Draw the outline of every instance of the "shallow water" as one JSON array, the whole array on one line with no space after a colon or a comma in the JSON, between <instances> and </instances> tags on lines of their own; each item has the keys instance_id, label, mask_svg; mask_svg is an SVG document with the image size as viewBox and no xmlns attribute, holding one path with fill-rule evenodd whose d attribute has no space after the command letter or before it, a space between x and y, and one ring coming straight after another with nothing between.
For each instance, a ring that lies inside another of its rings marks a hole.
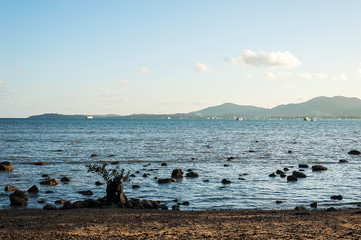
<instances>
[{"instance_id":1,"label":"shallow water","mask_svg":"<svg viewBox=\"0 0 361 240\"><path fill-rule=\"evenodd\" d=\"M360 201L360 183L361 157L346 154L351 149L361 150L361 120L321 120L314 122L308 122L297 120L172 120L102 120L96 119L70 120L0 119L0 161L11 161L14 168L12 172L0 172L0 208L9 208L9 194L2 190L9 184L25 190L36 184L40 190L38 194L29 196L29 208L42 208L43 204L36 203L39 199L45 198L49 204L59 199L74 201L88 198L78 193L81 189L94 191L93 200L105 195L105 186L95 186L95 181L102 179L95 175L87 172L86 163L120 161L120 166L131 172L140 171L125 187L126 196L162 201L169 206L174 205L174 198L180 202L189 201L191 205L180 208L186 210L227 209L287 209L299 205L308 205L316 200L321 205L327 203L343 203ZM270 178L269 174L285 167L291 168L287 175L298 168L298 163L306 163L312 166L317 161L330 169L324 172L314 172L309 168L304 171L308 178L292 183L281 177ZM159 185L153 177L169 177L174 168L181 168L185 172L190 168L199 174L198 178L192 179L186 178L176 183ZM71 181L67 184L61 183L56 186L39 185L43 173L59 179L63 176L71 177ZM340 201L330 200L330 195L343 195L344 199ZM226 186L220 182L226 177L232 183ZM350 161L345 164L337 163L341 158ZM42 166L34 166L35 162L48 162ZM131 189L132 184L140 185L140 189ZM161 166L161 162L168 162L168 167ZM150 173L149 178L142 177L144 173ZM91 154L99 154L99 157L91 158ZM227 161L227 157L235 157L231 162ZM282 204L274 204L278 200L282 200ZM46 194L47 189L55 192ZM241 174L245 180L239 180Z\"/></svg>"}]
</instances>

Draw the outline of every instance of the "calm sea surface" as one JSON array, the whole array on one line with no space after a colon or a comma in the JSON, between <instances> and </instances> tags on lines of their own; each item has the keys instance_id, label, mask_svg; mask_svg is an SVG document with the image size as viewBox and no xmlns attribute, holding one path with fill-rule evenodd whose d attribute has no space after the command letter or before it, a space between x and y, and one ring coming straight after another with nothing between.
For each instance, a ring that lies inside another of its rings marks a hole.
<instances>
[{"instance_id":1,"label":"calm sea surface","mask_svg":"<svg viewBox=\"0 0 361 240\"><path fill-rule=\"evenodd\" d=\"M95 186L95 182L99 180L104 182L100 177L87 172L86 163L121 161L120 167L130 171L136 175L125 186L126 196L154 200L159 200L171 207L176 199L180 202L189 201L190 206L180 206L184 210L235 209L290 209L298 205L306 206L317 200L321 208L326 208L328 203L344 203L361 201L361 157L348 155L347 152L352 149L361 150L361 121L351 120L319 120L315 122L307 122L299 120L165 120L101 120L95 119L66 120L0 119L0 162L9 161L13 163L13 172L0 172L0 208L10 208L9 193L4 191L5 185L13 185L22 190L26 190L35 184L41 191L36 195L29 194L28 208L42 208L43 204L36 203L43 198L52 204L59 199L74 201L89 198L77 193L82 190L94 191L93 200L105 196L105 186ZM304 171L308 178L292 182L280 177L272 178L268 175L287 166L290 170L287 175L298 169L298 163L306 163L312 166L318 162L329 168L326 172L314 172L309 168ZM185 177L177 183L159 185L154 177L163 178L170 177L172 170L180 167L185 172L190 168L199 174L198 178L190 179ZM71 180L68 184L60 183L56 186L45 186L40 184L42 174L49 174L58 180L67 175ZM345 198L341 201L330 200L330 196L340 194ZM225 178L232 183L225 185L220 182ZM33 165L37 162L48 162L42 166ZM141 185L139 189L132 189L133 184ZM339 159L346 159L348 163L339 163ZM143 177L143 173L150 173L150 177ZM235 157L231 162L226 160L230 157ZM169 166L160 166L165 161ZM276 205L277 199L284 202ZM89 157L97 153L100 157ZM49 189L55 193L46 194Z\"/></svg>"}]
</instances>

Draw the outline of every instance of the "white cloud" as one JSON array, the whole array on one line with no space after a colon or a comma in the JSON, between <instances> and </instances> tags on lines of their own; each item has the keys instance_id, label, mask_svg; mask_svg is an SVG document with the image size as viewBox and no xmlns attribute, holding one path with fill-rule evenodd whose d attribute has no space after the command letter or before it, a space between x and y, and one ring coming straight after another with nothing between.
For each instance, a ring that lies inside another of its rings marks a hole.
<instances>
[{"instance_id":1,"label":"white cloud","mask_svg":"<svg viewBox=\"0 0 361 240\"><path fill-rule=\"evenodd\" d=\"M328 76L327 74L319 73L299 73L298 76L303 79L308 80L322 80L327 78Z\"/></svg>"},{"instance_id":2,"label":"white cloud","mask_svg":"<svg viewBox=\"0 0 361 240\"><path fill-rule=\"evenodd\" d=\"M127 86L131 85L131 83L127 81L120 81L115 83L114 82L114 86Z\"/></svg>"},{"instance_id":3,"label":"white cloud","mask_svg":"<svg viewBox=\"0 0 361 240\"><path fill-rule=\"evenodd\" d=\"M348 79L348 76L344 73L341 74L335 77L336 80L347 81L348 81L349 77Z\"/></svg>"},{"instance_id":4,"label":"white cloud","mask_svg":"<svg viewBox=\"0 0 361 240\"><path fill-rule=\"evenodd\" d=\"M150 75L150 71L148 67L143 66L143 68L142 66L139 70L143 75L148 76Z\"/></svg>"},{"instance_id":5,"label":"white cloud","mask_svg":"<svg viewBox=\"0 0 361 240\"><path fill-rule=\"evenodd\" d=\"M195 67L196 71L201 72L202 72L206 73L210 71L210 67L207 66L207 65L200 63L196 63L194 67Z\"/></svg>"},{"instance_id":6,"label":"white cloud","mask_svg":"<svg viewBox=\"0 0 361 240\"><path fill-rule=\"evenodd\" d=\"M300 61L288 51L282 52L259 52L257 53L250 50L245 50L236 58L232 58L231 62L238 64L243 65L262 66L272 68L283 67L288 68L292 68L297 67L300 65Z\"/></svg>"}]
</instances>

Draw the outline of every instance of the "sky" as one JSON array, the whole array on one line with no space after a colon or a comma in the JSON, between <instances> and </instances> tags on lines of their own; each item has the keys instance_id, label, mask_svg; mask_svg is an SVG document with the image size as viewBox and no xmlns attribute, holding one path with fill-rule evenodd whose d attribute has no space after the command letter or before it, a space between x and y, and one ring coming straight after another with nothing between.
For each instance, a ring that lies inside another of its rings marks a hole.
<instances>
[{"instance_id":1,"label":"sky","mask_svg":"<svg viewBox=\"0 0 361 240\"><path fill-rule=\"evenodd\" d=\"M140 113L185 113L228 102L243 105L250 105L269 108L282 104L303 102L318 96L341 96L361 98L361 0L315 0L292 1L280 0L226 0L143 0L125 1L71 0L55 1L39 0L29 1L22 0L12 1L0 0L0 117L24 117L46 113L77 114L117 114L124 115Z\"/></svg>"}]
</instances>

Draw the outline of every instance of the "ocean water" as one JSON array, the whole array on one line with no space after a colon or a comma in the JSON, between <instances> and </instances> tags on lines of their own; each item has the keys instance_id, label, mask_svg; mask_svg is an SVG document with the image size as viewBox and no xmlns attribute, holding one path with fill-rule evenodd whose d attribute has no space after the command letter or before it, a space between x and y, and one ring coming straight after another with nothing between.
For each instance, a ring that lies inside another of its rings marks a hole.
<instances>
[{"instance_id":1,"label":"ocean water","mask_svg":"<svg viewBox=\"0 0 361 240\"><path fill-rule=\"evenodd\" d=\"M170 207L178 202L190 201L190 206L181 206L181 210L240 209L291 209L298 205L307 206L316 200L321 208L328 208L327 204L357 202L361 201L361 157L348 155L348 151L354 149L361 150L361 120L319 120L311 123L299 120L181 120L172 119L156 120L113 120L87 119L65 120L7 119L0 119L0 162L9 161L13 163L13 172L0 172L0 208L10 208L9 193L4 191L5 185L13 185L22 190L27 190L33 185L37 185L41 191L37 195L29 194L28 208L41 208L45 205L38 203L38 199L45 199L51 204L60 199L75 201L90 198L77 193L83 190L91 190L94 194L91 198L96 199L105 196L105 186L95 186L96 181L104 181L98 176L87 172L86 163L121 161L119 166L136 175L123 189L128 197L162 201ZM311 166L320 163L330 169L323 172L312 172L311 168L304 169L307 178L292 182L280 177L272 178L268 176L278 169L289 168L287 175L298 169L298 163L305 163ZM189 168L200 174L198 178L184 178L176 183L160 185L153 177L163 178L170 177L172 170L180 168L186 173ZM68 184L60 183L56 186L39 185L43 173L59 180L65 175L72 179ZM343 201L330 200L330 196L342 194ZM225 185L220 182L225 178L232 183ZM37 162L46 162L47 164L39 166L33 164ZM138 189L131 188L133 184L141 185ZM339 163L339 159L345 159L349 163ZM150 173L150 177L143 177L143 173ZM165 161L169 166L160 166ZM97 153L100 157L89 157ZM357 207L357 205L348 205L345 207ZM232 161L227 161L228 157L233 157ZM49 189L54 193L46 194ZM280 200L283 204L275 204Z\"/></svg>"}]
</instances>

